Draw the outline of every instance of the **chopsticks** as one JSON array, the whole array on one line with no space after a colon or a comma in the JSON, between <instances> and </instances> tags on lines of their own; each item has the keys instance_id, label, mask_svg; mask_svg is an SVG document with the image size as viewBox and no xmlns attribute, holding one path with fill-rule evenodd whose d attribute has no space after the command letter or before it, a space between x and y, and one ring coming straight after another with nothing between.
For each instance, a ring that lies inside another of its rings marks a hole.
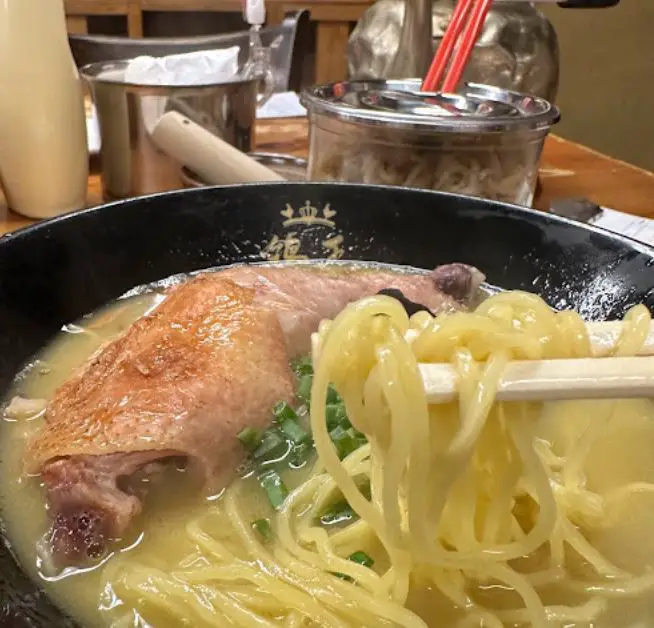
<instances>
[{"instance_id":1,"label":"chopsticks","mask_svg":"<svg viewBox=\"0 0 654 628\"><path fill-rule=\"evenodd\" d=\"M456 89L472 51L478 38L493 0L458 0L450 21L428 72L421 86L421 90L427 92L436 92L441 81L445 75L441 91L445 93L453 93Z\"/></svg>"},{"instance_id":2,"label":"chopsticks","mask_svg":"<svg viewBox=\"0 0 654 628\"><path fill-rule=\"evenodd\" d=\"M496 397L500 401L552 401L586 399L617 399L654 397L654 324L650 329L649 335L637 357L605 357L618 338L623 323L595 323L587 325L594 358L529 361L516 361L509 363L500 380ZM420 364L419 368L429 403L441 403L455 400L458 395L457 372L448 364Z\"/></svg>"},{"instance_id":3,"label":"chopsticks","mask_svg":"<svg viewBox=\"0 0 654 628\"><path fill-rule=\"evenodd\" d=\"M654 357L629 357L625 358L596 358L531 361L517 361L509 363L500 380L496 397L497 401L551 401L589 399L620 399L654 397ZM441 403L455 400L457 396L457 374L451 366L442 364L419 364L429 403Z\"/></svg>"}]
</instances>

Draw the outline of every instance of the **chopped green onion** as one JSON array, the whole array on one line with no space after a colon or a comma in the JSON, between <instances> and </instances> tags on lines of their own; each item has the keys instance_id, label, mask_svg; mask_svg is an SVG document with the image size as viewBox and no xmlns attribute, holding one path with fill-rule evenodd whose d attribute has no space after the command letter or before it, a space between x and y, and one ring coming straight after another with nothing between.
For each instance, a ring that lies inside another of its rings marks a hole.
<instances>
[{"instance_id":1,"label":"chopped green onion","mask_svg":"<svg viewBox=\"0 0 654 628\"><path fill-rule=\"evenodd\" d=\"M264 461L277 459L283 456L288 450L288 444L283 434L277 429L274 428L264 431L261 442L254 452L253 455L256 461Z\"/></svg>"},{"instance_id":2,"label":"chopped green onion","mask_svg":"<svg viewBox=\"0 0 654 628\"><path fill-rule=\"evenodd\" d=\"M289 466L293 468L301 468L308 460L313 449L313 445L310 439L293 447L291 454L289 457Z\"/></svg>"},{"instance_id":3,"label":"chopped green onion","mask_svg":"<svg viewBox=\"0 0 654 628\"><path fill-rule=\"evenodd\" d=\"M326 413L326 422L329 431L340 425L345 428L349 428L351 424L347 416L344 404L340 403L335 404L328 404L325 409Z\"/></svg>"},{"instance_id":4,"label":"chopped green onion","mask_svg":"<svg viewBox=\"0 0 654 628\"><path fill-rule=\"evenodd\" d=\"M370 568L374 565L374 561L366 552L362 551L356 551L348 557L348 560L352 561L365 567ZM354 582L353 578L345 574L338 572L334 572L335 576L344 580L348 582Z\"/></svg>"},{"instance_id":5,"label":"chopped green onion","mask_svg":"<svg viewBox=\"0 0 654 628\"><path fill-rule=\"evenodd\" d=\"M337 451L338 455L341 460L351 453L357 450L363 443L353 428L344 429L341 425L338 425L330 431L329 435Z\"/></svg>"},{"instance_id":6,"label":"chopped green onion","mask_svg":"<svg viewBox=\"0 0 654 628\"><path fill-rule=\"evenodd\" d=\"M277 510L283 503L288 494L288 490L280 476L275 470L270 470L263 473L259 478L260 483L266 493L270 503Z\"/></svg>"},{"instance_id":7,"label":"chopped green onion","mask_svg":"<svg viewBox=\"0 0 654 628\"><path fill-rule=\"evenodd\" d=\"M310 439L309 433L305 430L296 421L285 419L280 425L280 427L284 433L296 446L306 442Z\"/></svg>"},{"instance_id":8,"label":"chopped green onion","mask_svg":"<svg viewBox=\"0 0 654 628\"><path fill-rule=\"evenodd\" d=\"M295 411L290 405L285 402L279 402L273 410L275 421L279 426L287 438L297 445L305 442L309 440L310 436L302 427L298 422L298 417Z\"/></svg>"},{"instance_id":9,"label":"chopped green onion","mask_svg":"<svg viewBox=\"0 0 654 628\"><path fill-rule=\"evenodd\" d=\"M309 402L311 395L311 391L313 383L313 374L305 374L300 377L297 388L297 397L303 400Z\"/></svg>"},{"instance_id":10,"label":"chopped green onion","mask_svg":"<svg viewBox=\"0 0 654 628\"><path fill-rule=\"evenodd\" d=\"M374 561L366 552L362 551L356 551L348 557L348 560L359 564L366 567L370 568L374 565Z\"/></svg>"},{"instance_id":11,"label":"chopped green onion","mask_svg":"<svg viewBox=\"0 0 654 628\"><path fill-rule=\"evenodd\" d=\"M343 402L341 398L333 386L329 384L327 395L327 404L331 404Z\"/></svg>"},{"instance_id":12,"label":"chopped green onion","mask_svg":"<svg viewBox=\"0 0 654 628\"><path fill-rule=\"evenodd\" d=\"M266 519L256 519L252 524L253 529L262 537L265 542L270 542L273 537L272 529L268 520Z\"/></svg>"},{"instance_id":13,"label":"chopped green onion","mask_svg":"<svg viewBox=\"0 0 654 628\"><path fill-rule=\"evenodd\" d=\"M294 409L287 403L287 402L283 401L276 404L273 409L273 413L275 421L280 424L287 420L297 421L297 415Z\"/></svg>"},{"instance_id":14,"label":"chopped green onion","mask_svg":"<svg viewBox=\"0 0 654 628\"><path fill-rule=\"evenodd\" d=\"M248 452L254 452L258 448L261 443L262 439L262 435L259 431L249 427L245 427L237 436L237 437L241 443Z\"/></svg>"},{"instance_id":15,"label":"chopped green onion","mask_svg":"<svg viewBox=\"0 0 654 628\"><path fill-rule=\"evenodd\" d=\"M306 356L299 359L293 364L293 369L298 377L305 375L312 375L314 371L311 356Z\"/></svg>"},{"instance_id":16,"label":"chopped green onion","mask_svg":"<svg viewBox=\"0 0 654 628\"><path fill-rule=\"evenodd\" d=\"M358 515L352 508L347 501L343 500L332 505L325 509L320 517L321 524L326 525L334 525L348 522L352 522L358 519Z\"/></svg>"}]
</instances>

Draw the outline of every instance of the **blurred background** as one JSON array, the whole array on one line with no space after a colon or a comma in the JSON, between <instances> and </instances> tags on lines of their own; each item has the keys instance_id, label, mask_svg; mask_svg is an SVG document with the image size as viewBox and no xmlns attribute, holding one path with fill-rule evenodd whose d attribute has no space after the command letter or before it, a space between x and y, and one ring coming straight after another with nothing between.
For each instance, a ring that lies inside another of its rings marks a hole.
<instances>
[{"instance_id":1,"label":"blurred background","mask_svg":"<svg viewBox=\"0 0 654 628\"><path fill-rule=\"evenodd\" d=\"M654 26L654 0L623 0L618 6L609 10L587 11L562 10L557 7L547 7L543 9L557 30L561 52L561 72L558 104L564 113L555 133L654 171L654 44L652 40L652 30Z\"/></svg>"},{"instance_id":2,"label":"blurred background","mask_svg":"<svg viewBox=\"0 0 654 628\"><path fill-rule=\"evenodd\" d=\"M542 8L558 31L561 54L561 72L558 104L564 113L555 133L646 169L654 169L654 46L651 39L654 22L654 0L623 0L618 6L609 10L563 10L555 6ZM143 36L175 36L220 33L245 29L236 0L141 0ZM327 48L334 61L331 70L342 67L345 50L336 32L344 28L343 20L329 16L330 10L354 16L369 4L364 0L309 0L304 4L297 0L282 1L268 0L269 15L306 6L312 11L312 21L303 45L302 66L302 85L309 85L320 79L320 70L316 68L316 50L320 47ZM66 0L72 28L94 33L123 34L127 32L127 16L115 11L113 15L102 14L101 10L84 8L112 5L111 0ZM117 0L117 4L130 5L140 0ZM316 34L319 26L324 28L323 40ZM195 7L208 9L197 11L180 10Z\"/></svg>"}]
</instances>

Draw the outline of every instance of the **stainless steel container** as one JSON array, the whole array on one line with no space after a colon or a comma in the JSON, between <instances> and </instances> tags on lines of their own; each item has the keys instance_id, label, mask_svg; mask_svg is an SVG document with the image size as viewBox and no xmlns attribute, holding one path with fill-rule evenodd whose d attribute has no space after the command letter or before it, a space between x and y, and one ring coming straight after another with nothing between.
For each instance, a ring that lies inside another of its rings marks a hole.
<instances>
[{"instance_id":1,"label":"stainless steel container","mask_svg":"<svg viewBox=\"0 0 654 628\"><path fill-rule=\"evenodd\" d=\"M125 83L124 76L129 61L96 62L83 67L80 74L89 82L97 109L102 143L101 149L103 190L106 199L118 199L183 188L184 184L180 176L180 165L156 147L151 138L152 130L161 116L171 110L178 111L240 150L248 153L253 149L257 106L263 103L272 91L270 84L262 98L259 94L262 77L248 77L243 66L235 79L228 82L207 85L165 86Z\"/></svg>"},{"instance_id":2,"label":"stainless steel container","mask_svg":"<svg viewBox=\"0 0 654 628\"><path fill-rule=\"evenodd\" d=\"M560 117L558 109L544 99L485 85L467 84L460 94L421 93L419 79L392 81L351 81L315 87L302 94L302 101L309 113L310 135L308 179L398 185L453 192L526 205L532 204L537 177L538 163L547 133Z\"/></svg>"}]
</instances>

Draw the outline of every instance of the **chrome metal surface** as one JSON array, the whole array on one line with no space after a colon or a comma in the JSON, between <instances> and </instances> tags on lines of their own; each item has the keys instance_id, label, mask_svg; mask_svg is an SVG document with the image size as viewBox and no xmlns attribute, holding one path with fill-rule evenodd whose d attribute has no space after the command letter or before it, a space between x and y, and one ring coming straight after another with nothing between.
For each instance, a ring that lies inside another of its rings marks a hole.
<instances>
[{"instance_id":1,"label":"chrome metal surface","mask_svg":"<svg viewBox=\"0 0 654 628\"><path fill-rule=\"evenodd\" d=\"M464 74L462 83L469 82L483 83L538 96L554 103L559 82L559 51L556 33L549 20L531 4L523 1L497 0L493 4L479 39ZM348 64L350 79L363 79L424 77L451 17L454 4L453 0L434 0L431 10L431 24L428 18L421 23L416 21L415 16L430 13L421 0L378 0L368 8L351 35L348 46ZM412 60L403 67L404 59Z\"/></svg>"},{"instance_id":2,"label":"chrome metal surface","mask_svg":"<svg viewBox=\"0 0 654 628\"><path fill-rule=\"evenodd\" d=\"M261 79L243 77L243 66L235 80L211 85L175 87L128 84L122 80L128 61L94 63L81 68L81 74L89 83L97 109L102 143L101 147L103 190L106 199L117 199L184 188L179 173L179 164L156 147L151 138L151 133L158 119L165 113L172 110L180 112L244 153L252 150L257 106L264 101L259 95Z\"/></svg>"},{"instance_id":3,"label":"chrome metal surface","mask_svg":"<svg viewBox=\"0 0 654 628\"><path fill-rule=\"evenodd\" d=\"M431 18L432 0L404 0L404 17L401 30L399 34L398 51L393 57L385 78L399 79L409 77L424 77L429 69L433 52L432 43L432 22ZM354 76L351 71L350 77Z\"/></svg>"},{"instance_id":4,"label":"chrome metal surface","mask_svg":"<svg viewBox=\"0 0 654 628\"><path fill-rule=\"evenodd\" d=\"M364 92L359 98L360 103L368 107L384 111L394 111L398 113L418 115L455 117L468 115L481 116L488 118L522 116L520 109L508 103L481 98L473 93L466 95L455 94L402 92L382 89L381 90Z\"/></svg>"},{"instance_id":5,"label":"chrome metal surface","mask_svg":"<svg viewBox=\"0 0 654 628\"><path fill-rule=\"evenodd\" d=\"M398 128L415 128L430 129L440 132L495 132L521 128L534 130L548 128L560 118L558 109L543 99L491 86L469 83L459 95L420 92L420 79L401 80L380 80L344 82L314 87L304 92L300 98L310 112L365 124L380 125Z\"/></svg>"}]
</instances>

